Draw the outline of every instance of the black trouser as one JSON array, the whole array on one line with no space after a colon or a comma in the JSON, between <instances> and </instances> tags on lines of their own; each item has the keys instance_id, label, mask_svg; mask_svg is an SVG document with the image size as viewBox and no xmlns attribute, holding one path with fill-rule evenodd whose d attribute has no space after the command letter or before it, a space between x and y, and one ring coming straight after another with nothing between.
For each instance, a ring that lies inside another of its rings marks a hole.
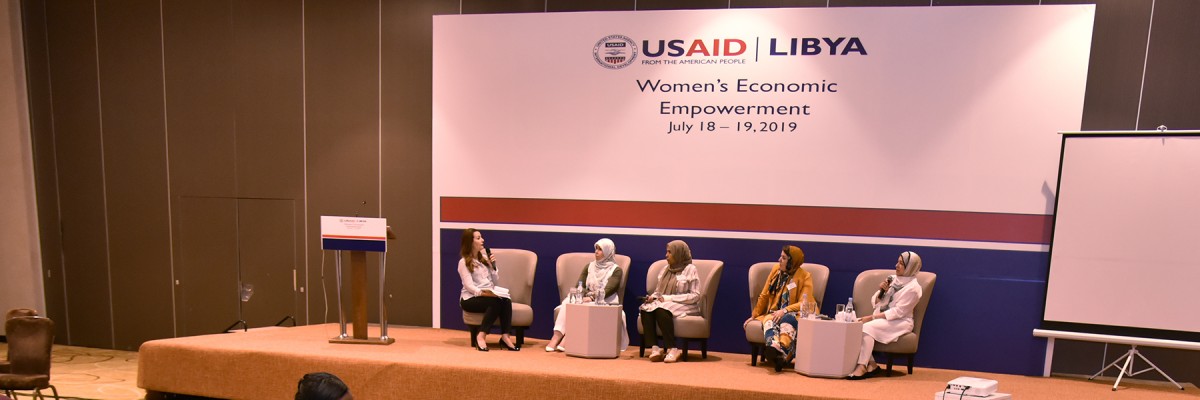
<instances>
[{"instance_id":1,"label":"black trouser","mask_svg":"<svg viewBox=\"0 0 1200 400\"><path fill-rule=\"evenodd\" d=\"M647 344L646 348L657 344L657 332L656 327L663 332L664 348L675 348L675 343L674 328L673 324L674 318L672 313L667 310L661 308L657 308L651 312L640 311L641 318L643 329L643 339Z\"/></svg>"},{"instance_id":2,"label":"black trouser","mask_svg":"<svg viewBox=\"0 0 1200 400\"><path fill-rule=\"evenodd\" d=\"M507 334L511 331L512 309L511 299L495 297L476 296L465 300L460 300L460 306L464 311L484 314L480 328L482 332L488 333L498 317L500 321L500 326L503 334Z\"/></svg>"}]
</instances>

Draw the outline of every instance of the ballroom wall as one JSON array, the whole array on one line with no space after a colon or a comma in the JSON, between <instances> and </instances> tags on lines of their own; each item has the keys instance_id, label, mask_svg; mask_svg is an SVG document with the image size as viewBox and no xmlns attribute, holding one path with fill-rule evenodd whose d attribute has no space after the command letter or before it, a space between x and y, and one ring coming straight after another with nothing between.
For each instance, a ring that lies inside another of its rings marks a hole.
<instances>
[{"instance_id":1,"label":"ballroom wall","mask_svg":"<svg viewBox=\"0 0 1200 400\"><path fill-rule=\"evenodd\" d=\"M588 0L490 1L282 1L132 0L119 3L66 0L22 2L35 187L47 315L57 320L61 344L135 350L145 340L219 331L241 318L258 327L291 314L301 324L337 320L332 307L332 257L319 251L317 217L337 214L387 217L399 237L390 246L385 294L391 324L433 325L431 233L431 16L447 14L780 7L935 6L1040 4L1036 1L623 1ZM1098 5L1082 124L1084 130L1179 129L1199 129L1200 55L1193 23L1200 18L1200 3L1184 0L1041 1ZM1091 374L1125 349L1088 343L1058 342L1054 372ZM1184 381L1200 381L1194 353L1146 350L1159 365ZM255 283L254 298L239 301L238 277Z\"/></svg>"}]
</instances>

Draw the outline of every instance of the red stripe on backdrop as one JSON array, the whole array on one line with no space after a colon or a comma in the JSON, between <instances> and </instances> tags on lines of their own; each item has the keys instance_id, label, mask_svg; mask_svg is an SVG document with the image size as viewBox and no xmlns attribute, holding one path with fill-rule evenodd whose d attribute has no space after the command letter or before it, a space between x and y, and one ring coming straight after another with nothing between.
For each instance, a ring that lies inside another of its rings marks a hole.
<instances>
[{"instance_id":1,"label":"red stripe on backdrop","mask_svg":"<svg viewBox=\"0 0 1200 400\"><path fill-rule=\"evenodd\" d=\"M516 224L626 227L637 228L732 231L905 238L1040 244L1048 244L1053 218L1047 215L827 207L620 201L497 198L441 197L441 221Z\"/></svg>"}]
</instances>

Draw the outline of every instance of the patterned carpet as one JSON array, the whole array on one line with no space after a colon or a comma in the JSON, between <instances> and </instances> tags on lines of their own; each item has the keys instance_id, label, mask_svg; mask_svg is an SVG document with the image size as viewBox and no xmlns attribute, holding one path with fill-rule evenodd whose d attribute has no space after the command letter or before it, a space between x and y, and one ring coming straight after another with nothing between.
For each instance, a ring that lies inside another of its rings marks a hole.
<instances>
[{"instance_id":1,"label":"patterned carpet","mask_svg":"<svg viewBox=\"0 0 1200 400\"><path fill-rule=\"evenodd\" d=\"M71 346L55 345L52 352L51 383L57 388L61 398L109 400L136 400L145 398L144 390L137 388L137 352L87 348ZM7 343L0 343L0 359L7 353ZM27 398L22 393L18 391L19 398ZM47 390L42 393L50 396L51 391Z\"/></svg>"}]
</instances>

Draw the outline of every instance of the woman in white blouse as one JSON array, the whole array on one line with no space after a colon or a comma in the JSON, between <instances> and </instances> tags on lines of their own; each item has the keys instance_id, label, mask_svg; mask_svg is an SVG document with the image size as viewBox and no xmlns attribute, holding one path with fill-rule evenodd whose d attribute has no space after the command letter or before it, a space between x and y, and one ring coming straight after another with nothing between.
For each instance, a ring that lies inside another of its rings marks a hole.
<instances>
[{"instance_id":1,"label":"woman in white blouse","mask_svg":"<svg viewBox=\"0 0 1200 400\"><path fill-rule=\"evenodd\" d=\"M502 334L500 343L506 349L512 351L519 350L510 336L512 313L512 304L509 298L499 296L492 290L498 287L498 272L494 264L495 258L484 253L484 240L480 232L472 228L463 231L460 249L461 258L457 268L463 286L460 296L460 306L464 311L484 314L476 339L478 351L488 351L486 340L487 335L494 322L499 319Z\"/></svg>"},{"instance_id":2,"label":"woman in white blouse","mask_svg":"<svg viewBox=\"0 0 1200 400\"><path fill-rule=\"evenodd\" d=\"M848 379L862 379L878 372L879 368L872 356L875 343L890 343L896 341L901 336L913 330L914 325L913 312L923 293L922 288L915 278L922 266L921 258L915 252L905 251L899 256L895 266L896 274L887 277L880 285L872 300L874 307L872 314L858 319L863 323L863 334L857 366Z\"/></svg>"},{"instance_id":3,"label":"woman in white blouse","mask_svg":"<svg viewBox=\"0 0 1200 400\"><path fill-rule=\"evenodd\" d=\"M582 270L578 280L586 291L592 291L592 293L584 293L583 303L594 301L594 292L602 290L603 294L599 295L608 305L618 305L620 301L620 293L618 293L624 273L615 261L615 244L611 239L603 238L594 243L595 261L591 262ZM544 351L549 352L566 350L560 345L566 334L566 318L567 310L565 306L570 299L563 299L562 304L554 309L558 311L555 321L553 336ZM628 335L624 325L625 316L622 310L619 329L621 334L619 347L622 351L628 346Z\"/></svg>"},{"instance_id":4,"label":"woman in white blouse","mask_svg":"<svg viewBox=\"0 0 1200 400\"><path fill-rule=\"evenodd\" d=\"M666 257L668 265L658 276L658 284L653 292L648 295L640 308L641 319L643 327L643 339L652 345L650 356L652 362L663 361L669 363L676 362L683 351L675 347L674 319L690 315L701 315L701 290L699 278L696 266L692 264L691 252L687 244L679 239L668 243ZM665 351L657 345L657 330L662 330Z\"/></svg>"}]
</instances>

